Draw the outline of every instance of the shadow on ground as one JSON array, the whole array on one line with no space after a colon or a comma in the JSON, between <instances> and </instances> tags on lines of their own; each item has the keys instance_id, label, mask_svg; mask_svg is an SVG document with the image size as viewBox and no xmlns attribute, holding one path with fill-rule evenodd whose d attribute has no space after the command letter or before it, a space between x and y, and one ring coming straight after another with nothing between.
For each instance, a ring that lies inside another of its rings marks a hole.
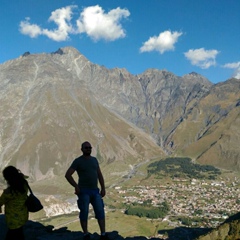
<instances>
[{"instance_id":1,"label":"shadow on ground","mask_svg":"<svg viewBox=\"0 0 240 240\"><path fill-rule=\"evenodd\" d=\"M182 227L177 227L177 228L166 230L162 230L157 232L162 235L166 235L168 236L168 240L193 240L200 236L205 234L211 231L213 229L211 228L194 228Z\"/></svg>"},{"instance_id":2,"label":"shadow on ground","mask_svg":"<svg viewBox=\"0 0 240 240\"><path fill-rule=\"evenodd\" d=\"M24 230L25 240L82 240L83 238L83 232L79 231L74 232L69 230L65 227L58 229L55 230L54 228L55 227L50 225L46 226L38 222L30 221L28 221L24 227ZM149 239L143 236L129 237L124 238L116 231L108 232L109 240L149 240ZM1 226L0 235L0 240L4 240L5 238L6 233L7 229L5 222L5 215L1 214L0 217L0 228ZM99 240L100 237L98 233L95 233L91 234L91 240ZM150 239L151 240L161 240L158 238L150 238Z\"/></svg>"}]
</instances>

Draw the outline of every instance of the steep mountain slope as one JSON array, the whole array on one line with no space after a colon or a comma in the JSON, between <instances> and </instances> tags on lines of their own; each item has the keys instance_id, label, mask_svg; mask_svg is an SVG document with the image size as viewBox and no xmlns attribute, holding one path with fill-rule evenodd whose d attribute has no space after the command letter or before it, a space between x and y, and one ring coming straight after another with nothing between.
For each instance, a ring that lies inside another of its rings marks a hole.
<instances>
[{"instance_id":1,"label":"steep mountain slope","mask_svg":"<svg viewBox=\"0 0 240 240\"><path fill-rule=\"evenodd\" d=\"M178 126L174 133L169 137L168 141L172 143L172 148L180 155L185 155L193 157L198 161L205 164L212 164L222 168L240 170L240 154L239 150L240 134L240 106L239 102L240 96L240 80L236 79L231 79L225 82L217 84L213 86L208 94L203 98L192 108L188 112L182 122Z\"/></svg>"},{"instance_id":2,"label":"steep mountain slope","mask_svg":"<svg viewBox=\"0 0 240 240\"><path fill-rule=\"evenodd\" d=\"M198 74L193 73L180 77L164 70L149 69L137 76L131 75L126 69L108 69L103 66L96 65L90 62L74 48L66 47L56 52L55 55L58 60L62 62L67 70L76 76L87 85L89 89L100 103L118 114L154 137L160 146L164 147L166 143L166 139L169 133L175 129L177 123L181 120L187 109L196 103L203 96L208 92L212 85L207 79Z\"/></svg>"},{"instance_id":3,"label":"steep mountain slope","mask_svg":"<svg viewBox=\"0 0 240 240\"><path fill-rule=\"evenodd\" d=\"M161 146L168 152L166 147L168 143L167 139L170 134L175 131L176 128L181 122L189 108L195 105L209 90L212 84L206 79L198 74L194 73L189 74L182 77L183 78L178 77L171 73L164 71L153 70L149 70L141 75L143 89L146 89L145 94L147 97L146 102L147 108L146 112L148 117L152 122L151 127L151 132L154 133L159 144ZM146 120L145 125L148 121L150 120Z\"/></svg>"},{"instance_id":4,"label":"steep mountain slope","mask_svg":"<svg viewBox=\"0 0 240 240\"><path fill-rule=\"evenodd\" d=\"M1 93L0 118L1 131L0 140L0 163L1 169L8 164L14 164L23 171L30 174L33 179L38 180L51 176L63 174L71 162L80 152L80 144L88 139L94 147L93 152L104 166L111 168L111 172L116 174L114 178L134 164L163 153L161 149L150 136L108 110L98 102L84 81L70 69L67 62L75 63L71 55L75 53L73 50L68 57L60 58L61 54L49 54L29 55L3 64L0 68L0 89ZM84 56L78 54L79 58Z\"/></svg>"}]
</instances>

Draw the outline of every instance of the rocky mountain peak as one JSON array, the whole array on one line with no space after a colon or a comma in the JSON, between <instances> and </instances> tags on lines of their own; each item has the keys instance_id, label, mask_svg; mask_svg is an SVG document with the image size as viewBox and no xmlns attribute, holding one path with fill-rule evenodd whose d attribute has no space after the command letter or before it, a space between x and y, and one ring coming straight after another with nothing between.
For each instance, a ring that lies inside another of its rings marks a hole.
<instances>
[{"instance_id":1,"label":"rocky mountain peak","mask_svg":"<svg viewBox=\"0 0 240 240\"><path fill-rule=\"evenodd\" d=\"M187 74L181 77L184 79L188 81L189 82L193 82L194 80L194 82L202 84L207 87L211 87L213 85L208 79L201 75L195 72L190 72L192 73Z\"/></svg>"},{"instance_id":2,"label":"rocky mountain peak","mask_svg":"<svg viewBox=\"0 0 240 240\"><path fill-rule=\"evenodd\" d=\"M201 75L195 72L191 72L190 74L189 72L189 75L194 76L199 76Z\"/></svg>"},{"instance_id":3,"label":"rocky mountain peak","mask_svg":"<svg viewBox=\"0 0 240 240\"><path fill-rule=\"evenodd\" d=\"M75 55L76 56L80 55L80 53L76 48L68 46L69 47L66 47L60 48L63 53L64 54Z\"/></svg>"},{"instance_id":4,"label":"rocky mountain peak","mask_svg":"<svg viewBox=\"0 0 240 240\"><path fill-rule=\"evenodd\" d=\"M63 50L60 48L56 51L52 53L55 54L60 54L60 55L64 54Z\"/></svg>"},{"instance_id":5,"label":"rocky mountain peak","mask_svg":"<svg viewBox=\"0 0 240 240\"><path fill-rule=\"evenodd\" d=\"M22 57L26 57L26 56L30 55L30 52L28 51L26 52L22 55Z\"/></svg>"}]
</instances>

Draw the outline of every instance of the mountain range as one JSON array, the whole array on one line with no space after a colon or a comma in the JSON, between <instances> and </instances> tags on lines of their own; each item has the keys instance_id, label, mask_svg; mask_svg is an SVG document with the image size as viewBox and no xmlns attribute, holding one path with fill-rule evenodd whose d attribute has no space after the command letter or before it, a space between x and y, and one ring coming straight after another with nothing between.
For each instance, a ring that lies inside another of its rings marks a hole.
<instances>
[{"instance_id":1,"label":"mountain range","mask_svg":"<svg viewBox=\"0 0 240 240\"><path fill-rule=\"evenodd\" d=\"M233 78L217 84L213 84L206 78L194 72L180 77L166 70L149 69L139 75L133 75L125 69L116 68L111 69L92 63L76 49L71 47L65 47L51 53L32 54L28 52L16 59L10 60L0 65L0 126L0 170L10 164L15 165L28 174L35 181L44 179L57 175L63 175L73 159L81 154L80 146L83 141L88 140L93 144L93 154L96 155L103 167L111 172L107 179L114 181L123 177L136 166L157 157L176 156L190 157L196 162L236 171L240 171L240 151L239 147L240 137L240 80Z\"/></svg>"}]
</instances>

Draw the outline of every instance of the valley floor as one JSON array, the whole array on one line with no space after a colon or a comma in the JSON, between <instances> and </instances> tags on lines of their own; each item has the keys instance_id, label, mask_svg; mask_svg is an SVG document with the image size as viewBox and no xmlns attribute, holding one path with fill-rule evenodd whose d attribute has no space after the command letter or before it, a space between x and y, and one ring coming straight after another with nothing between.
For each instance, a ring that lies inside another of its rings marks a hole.
<instances>
[{"instance_id":1,"label":"valley floor","mask_svg":"<svg viewBox=\"0 0 240 240\"><path fill-rule=\"evenodd\" d=\"M116 186L108 190L108 194L105 198L107 226L108 231L118 231L123 237L132 236L157 236L163 238L167 237L169 231L176 229L181 229L183 234L187 231L184 227L192 228L198 231L214 228L224 221L228 217L239 211L240 207L240 180L236 178L233 180L219 180L175 179L170 183L159 184L151 185L123 186ZM147 219L149 218L126 215L125 211L128 207L136 204L142 206L147 202L149 207L156 210L165 200L168 204L170 209L168 213L164 218L158 219ZM81 231L78 219L78 212L73 213L52 218L50 217L41 221L46 225L50 224L58 228L65 226L70 230L75 231ZM89 226L91 232L98 232L98 227L91 211Z\"/></svg>"}]
</instances>

